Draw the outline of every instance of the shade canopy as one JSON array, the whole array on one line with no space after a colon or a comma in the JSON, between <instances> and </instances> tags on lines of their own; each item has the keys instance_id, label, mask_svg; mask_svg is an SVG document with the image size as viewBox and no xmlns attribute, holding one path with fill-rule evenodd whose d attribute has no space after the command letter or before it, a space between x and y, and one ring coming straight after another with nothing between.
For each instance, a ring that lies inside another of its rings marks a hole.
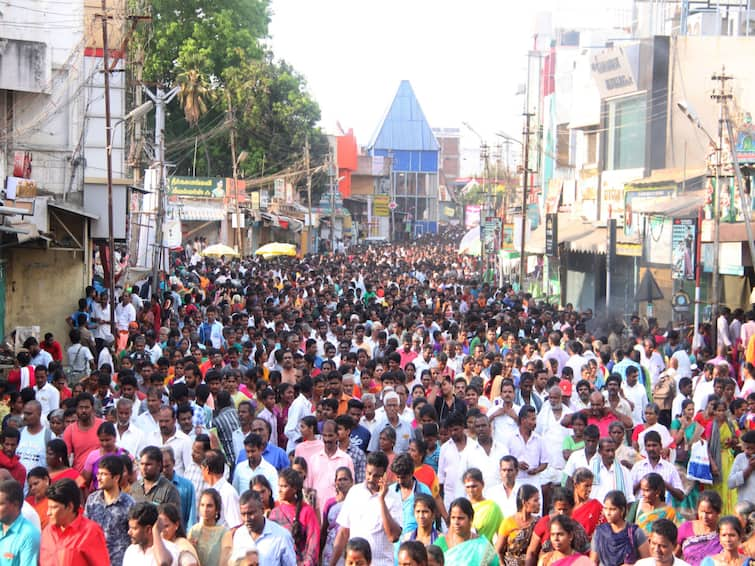
<instances>
[{"instance_id":1,"label":"shade canopy","mask_svg":"<svg viewBox=\"0 0 755 566\"><path fill-rule=\"evenodd\" d=\"M286 256L295 257L297 253L295 244L273 242L264 245L256 250L255 255L259 255L264 258L268 258L280 256Z\"/></svg>"},{"instance_id":2,"label":"shade canopy","mask_svg":"<svg viewBox=\"0 0 755 566\"><path fill-rule=\"evenodd\" d=\"M221 257L223 256L238 257L239 253L233 248L224 244L215 244L210 246L209 246L202 250L201 255L207 257Z\"/></svg>"}]
</instances>

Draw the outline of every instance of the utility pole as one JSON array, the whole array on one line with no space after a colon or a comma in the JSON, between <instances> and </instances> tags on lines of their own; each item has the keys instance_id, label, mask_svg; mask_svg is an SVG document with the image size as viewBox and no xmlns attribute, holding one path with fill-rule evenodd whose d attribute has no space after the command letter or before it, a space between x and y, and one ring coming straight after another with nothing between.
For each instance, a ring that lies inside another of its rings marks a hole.
<instances>
[{"instance_id":1,"label":"utility pole","mask_svg":"<svg viewBox=\"0 0 755 566\"><path fill-rule=\"evenodd\" d=\"M105 117L107 185L108 205L108 243L109 253L107 258L101 253L101 261L103 265L107 264L108 272L108 286L110 313L110 323L112 335L117 338L115 315L114 255L113 208L112 159L112 139L110 97L110 75L108 33L108 18L106 0L102 0L102 29L103 51Z\"/></svg>"},{"instance_id":2,"label":"utility pole","mask_svg":"<svg viewBox=\"0 0 755 566\"><path fill-rule=\"evenodd\" d=\"M328 158L329 191L331 214L331 228L330 232L331 248L331 253L335 255L335 220L336 216L335 205L334 165L332 150L330 148Z\"/></svg>"},{"instance_id":3,"label":"utility pole","mask_svg":"<svg viewBox=\"0 0 755 566\"><path fill-rule=\"evenodd\" d=\"M156 231L153 257L152 290L153 299L157 298L159 291L159 277L163 251L163 233L162 224L165 213L165 185L166 173L164 135L166 112L166 105L178 94L179 88L175 87L166 93L159 85L154 94L145 88L145 92L155 104L155 131L154 136L155 156L158 168Z\"/></svg>"},{"instance_id":4,"label":"utility pole","mask_svg":"<svg viewBox=\"0 0 755 566\"><path fill-rule=\"evenodd\" d=\"M232 171L234 187L234 200L235 204L234 211L236 227L235 234L235 242L237 251L240 257L244 256L242 247L241 226L239 204L238 181L238 164L236 155L235 122L231 100L230 92L226 90L228 109L228 118L231 124L230 132L231 154L233 165Z\"/></svg>"},{"instance_id":5,"label":"utility pole","mask_svg":"<svg viewBox=\"0 0 755 566\"><path fill-rule=\"evenodd\" d=\"M520 292L524 292L525 288L526 266L525 239L527 212L529 169L529 139L531 134L530 129L530 118L535 114L524 111L525 122L524 139L524 160L523 183L522 217L521 232L520 255Z\"/></svg>"},{"instance_id":6,"label":"utility pole","mask_svg":"<svg viewBox=\"0 0 755 566\"><path fill-rule=\"evenodd\" d=\"M711 321L712 341L716 349L718 340L717 331L717 322L719 307L719 283L720 259L719 255L720 239L720 184L722 177L722 153L723 147L724 107L731 94L726 94L726 83L731 77L727 76L722 68L721 74L715 74L710 78L715 82L719 83L710 97L718 103L719 108L718 135L715 154L715 185L713 193L712 211L713 217L713 266L711 288Z\"/></svg>"},{"instance_id":7,"label":"utility pole","mask_svg":"<svg viewBox=\"0 0 755 566\"><path fill-rule=\"evenodd\" d=\"M311 232L313 224L312 217L312 178L310 168L310 150L308 132L305 135L305 149L304 153L305 157L306 179L308 214L306 236L307 240L306 251L310 252Z\"/></svg>"},{"instance_id":8,"label":"utility pole","mask_svg":"<svg viewBox=\"0 0 755 566\"><path fill-rule=\"evenodd\" d=\"M484 282L487 276L487 270L489 267L489 259L487 256L487 245L486 230L489 230L488 221L490 214L490 208L489 165L489 145L481 140L480 151L480 156L483 166L482 186L484 198L481 217L480 228L480 256L481 280Z\"/></svg>"}]
</instances>

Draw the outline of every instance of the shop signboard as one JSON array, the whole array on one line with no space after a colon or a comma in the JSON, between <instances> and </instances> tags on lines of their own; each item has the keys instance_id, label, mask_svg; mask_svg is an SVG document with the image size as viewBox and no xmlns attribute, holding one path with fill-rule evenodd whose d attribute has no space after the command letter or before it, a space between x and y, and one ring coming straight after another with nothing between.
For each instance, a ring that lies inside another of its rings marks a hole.
<instances>
[{"instance_id":1,"label":"shop signboard","mask_svg":"<svg viewBox=\"0 0 755 566\"><path fill-rule=\"evenodd\" d=\"M558 213L550 213L546 215L545 226L545 252L547 256L554 257L558 255Z\"/></svg>"},{"instance_id":2,"label":"shop signboard","mask_svg":"<svg viewBox=\"0 0 755 566\"><path fill-rule=\"evenodd\" d=\"M212 199L221 199L226 196L225 178L203 177L193 177L173 176L168 178L168 194L171 196L179 196Z\"/></svg>"}]
</instances>

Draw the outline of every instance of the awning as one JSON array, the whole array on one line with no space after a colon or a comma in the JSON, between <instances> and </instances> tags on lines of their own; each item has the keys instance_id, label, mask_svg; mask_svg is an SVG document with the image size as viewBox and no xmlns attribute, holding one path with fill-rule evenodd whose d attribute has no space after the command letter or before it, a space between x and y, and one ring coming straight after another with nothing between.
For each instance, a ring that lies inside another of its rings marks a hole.
<instances>
[{"instance_id":1,"label":"awning","mask_svg":"<svg viewBox=\"0 0 755 566\"><path fill-rule=\"evenodd\" d=\"M597 229L590 223L584 223L580 217L575 217L570 213L558 213L558 243L571 243L581 239ZM532 254L541 255L545 253L545 223L541 222L537 228L526 235L525 246L525 252ZM570 249L574 250L574 246L570 246ZM601 253L606 253L604 249Z\"/></svg>"},{"instance_id":2,"label":"awning","mask_svg":"<svg viewBox=\"0 0 755 566\"><path fill-rule=\"evenodd\" d=\"M606 254L607 246L607 229L604 227L593 227L591 231L584 234L568 242L570 250L575 252L601 254Z\"/></svg>"},{"instance_id":3,"label":"awning","mask_svg":"<svg viewBox=\"0 0 755 566\"><path fill-rule=\"evenodd\" d=\"M179 218L183 221L194 221L205 222L222 221L226 215L226 210L221 208L205 206L204 207L196 206L184 205L179 208Z\"/></svg>"},{"instance_id":4,"label":"awning","mask_svg":"<svg viewBox=\"0 0 755 566\"><path fill-rule=\"evenodd\" d=\"M100 215L88 211L76 205L66 202L51 200L47 200L47 206L62 211L92 219L93 220L100 220Z\"/></svg>"},{"instance_id":5,"label":"awning","mask_svg":"<svg viewBox=\"0 0 755 566\"><path fill-rule=\"evenodd\" d=\"M663 185L680 185L685 182L701 179L706 175L707 169L691 169L685 170L675 168L671 169L661 169L653 170L649 176L627 182L625 188L648 188L657 187Z\"/></svg>"},{"instance_id":6,"label":"awning","mask_svg":"<svg viewBox=\"0 0 755 566\"><path fill-rule=\"evenodd\" d=\"M303 222L297 219L268 212L262 212L261 215L262 219L272 226L278 228L285 230L290 230L294 232L301 232L304 226Z\"/></svg>"},{"instance_id":7,"label":"awning","mask_svg":"<svg viewBox=\"0 0 755 566\"><path fill-rule=\"evenodd\" d=\"M639 199L636 203L632 205L633 212L649 215L657 215L669 217L684 217L697 216L698 209L704 205L707 196L706 191L694 191L683 193L675 197L663 197L647 199Z\"/></svg>"}]
</instances>

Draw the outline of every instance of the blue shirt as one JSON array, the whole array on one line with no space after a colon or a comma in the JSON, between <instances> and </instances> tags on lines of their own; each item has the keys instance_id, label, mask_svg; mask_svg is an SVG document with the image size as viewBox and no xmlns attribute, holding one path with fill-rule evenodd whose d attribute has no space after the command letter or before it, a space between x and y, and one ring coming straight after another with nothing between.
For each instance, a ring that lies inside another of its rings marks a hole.
<instances>
[{"instance_id":1,"label":"blue shirt","mask_svg":"<svg viewBox=\"0 0 755 566\"><path fill-rule=\"evenodd\" d=\"M172 483L177 489L179 493L181 504L181 509L180 509L185 530L187 531L193 526L196 521L196 496L194 487L191 481L179 475L174 472Z\"/></svg>"},{"instance_id":2,"label":"blue shirt","mask_svg":"<svg viewBox=\"0 0 755 566\"><path fill-rule=\"evenodd\" d=\"M17 518L4 533L0 530L0 565L5 566L24 566L37 564L39 559L40 539L40 531L20 514Z\"/></svg>"},{"instance_id":3,"label":"blue shirt","mask_svg":"<svg viewBox=\"0 0 755 566\"><path fill-rule=\"evenodd\" d=\"M282 448L275 446L268 442L262 453L262 457L275 468L279 472L284 469L290 467L290 461L286 453ZM237 455L236 464L240 463L247 460L247 455L245 449L241 449Z\"/></svg>"},{"instance_id":4,"label":"blue shirt","mask_svg":"<svg viewBox=\"0 0 755 566\"><path fill-rule=\"evenodd\" d=\"M357 425L357 427L353 429L350 435L350 439L352 443L366 453L371 439L371 434L369 430L365 427L361 425Z\"/></svg>"}]
</instances>

